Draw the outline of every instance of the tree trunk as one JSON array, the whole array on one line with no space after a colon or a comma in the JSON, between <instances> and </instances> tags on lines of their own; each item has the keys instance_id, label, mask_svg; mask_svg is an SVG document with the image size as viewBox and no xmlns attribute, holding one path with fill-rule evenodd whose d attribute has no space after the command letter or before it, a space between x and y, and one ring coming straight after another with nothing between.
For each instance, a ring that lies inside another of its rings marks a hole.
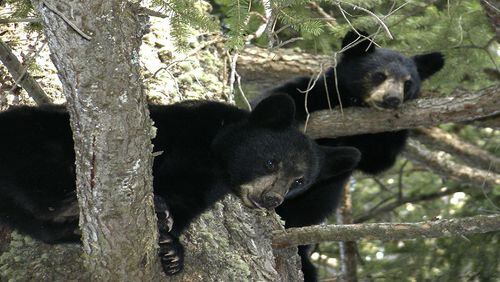
<instances>
[{"instance_id":1,"label":"tree trunk","mask_svg":"<svg viewBox=\"0 0 500 282\"><path fill-rule=\"evenodd\" d=\"M156 221L152 203L152 145L150 140L153 136L152 123L148 116L146 99L141 87L141 77L139 73L138 55L142 36L140 22L128 1L113 0L109 1L62 2L45 0L32 2L42 17L53 61L57 69L67 101L75 143L77 188L80 210L80 222L86 267L95 280L143 280L148 281L157 280L159 273Z\"/></svg>"},{"instance_id":2,"label":"tree trunk","mask_svg":"<svg viewBox=\"0 0 500 282\"><path fill-rule=\"evenodd\" d=\"M358 281L357 276L357 245L355 241L344 241L339 242L341 273L342 271L340 280L347 282L354 282ZM352 200L350 190L351 183L347 182L344 187L343 196L341 206L337 211L337 224L353 224L352 209Z\"/></svg>"},{"instance_id":3,"label":"tree trunk","mask_svg":"<svg viewBox=\"0 0 500 282\"><path fill-rule=\"evenodd\" d=\"M180 239L186 248L185 270L179 275L174 277L173 281L260 281L265 280L288 281L301 281L300 262L295 247L277 250L272 250L270 238L275 230L283 230L282 224L275 214L247 209L240 204L240 200L230 195L196 220ZM230 72L224 63L224 50L220 49L204 36L194 33L193 37L201 41L192 40L192 49L182 53L174 49L169 32L169 19L151 18L151 32L145 36L141 52L149 98L154 102L170 103L180 100L198 98L227 101L229 96L226 74ZM50 246L15 233L6 232L6 237L0 230L0 239L5 238L6 245L4 253L0 257L0 280L14 278L22 280L47 281L76 280L88 281L91 277L83 271L81 249L76 245L64 245ZM55 26L79 37L70 27L67 31L63 22ZM79 38L78 45L91 43ZM136 37L129 37L130 43L135 44ZM143 223L155 228L154 222ZM87 28L79 27L83 32L89 33ZM92 40L96 40L96 33L91 33ZM116 251L120 251L124 244L120 244ZM60 68L63 75L69 71ZM137 82L131 89L141 84ZM143 208L150 203L142 203ZM157 234L155 230L147 234ZM46 13L51 12L42 6ZM66 81L64 85L72 85ZM50 16L57 17L57 13ZM90 56L94 54L88 50Z\"/></svg>"}]
</instances>

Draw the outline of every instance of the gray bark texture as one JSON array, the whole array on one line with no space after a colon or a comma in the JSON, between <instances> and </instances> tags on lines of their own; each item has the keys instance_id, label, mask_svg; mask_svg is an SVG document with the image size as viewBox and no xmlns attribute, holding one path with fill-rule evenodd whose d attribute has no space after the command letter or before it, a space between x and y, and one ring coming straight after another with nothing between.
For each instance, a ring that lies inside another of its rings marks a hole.
<instances>
[{"instance_id":1,"label":"gray bark texture","mask_svg":"<svg viewBox=\"0 0 500 282\"><path fill-rule=\"evenodd\" d=\"M500 215L497 214L493 215L482 215L470 217L449 219L411 223L372 223L340 225L328 225L286 229L285 231L276 231L273 238L273 246L276 248L287 248L293 246L330 241L354 241L362 239L371 240L401 240L421 238L431 238L457 236L500 231Z\"/></svg>"},{"instance_id":2,"label":"gray bark texture","mask_svg":"<svg viewBox=\"0 0 500 282\"><path fill-rule=\"evenodd\" d=\"M235 196L229 195L208 212L201 216L181 238L186 248L186 264L183 272L173 277L172 281L302 281L302 274L300 270L300 261L295 247L278 250L273 250L271 246L271 233L277 230L284 230L278 216L273 212L254 210L244 207Z\"/></svg>"},{"instance_id":3,"label":"gray bark texture","mask_svg":"<svg viewBox=\"0 0 500 282\"><path fill-rule=\"evenodd\" d=\"M138 58L136 51L141 32L132 24L133 13L128 6L115 7L112 3L99 2L100 10L92 4L59 2L55 7L83 32L92 38L89 42L41 3L38 7L48 27L47 34L55 62L68 95L69 104L76 102L78 106L69 109L85 120L73 125L78 134L89 133L93 125L100 135L91 135L90 139L77 141L77 159L94 169L79 168L83 173L83 180L79 180L85 188L93 187L94 191L110 184L103 174L118 166L115 159L109 159L116 153L122 157L137 148L145 148L149 154L151 148L148 144L128 143L110 152L107 159L100 161L96 145L102 145L102 136L123 128L128 120L116 120L112 127L96 126L97 122L87 125L81 123L97 120L111 121L112 117L102 118L91 111L105 103L106 107L120 106L121 111L113 113L113 117L121 118L125 114L131 115L143 107L142 97L118 95L126 101L116 101L116 95L123 94L120 86L127 89L127 95L138 95L141 84L134 65ZM256 211L245 208L235 196L230 195L194 222L181 238L186 250L185 269L180 275L173 277L172 281L301 281L302 277L296 248L272 250L270 237L274 230L283 230L282 223L273 212ZM224 51L214 46L202 47L204 41L194 44L193 49L185 54L179 53L173 48L169 34L169 19L151 18L151 33L145 36L140 56L147 62L142 70L146 77L146 85L151 102L171 102L191 98L227 100L229 96L224 65ZM27 281L85 281L96 280L95 274L84 271L83 260L89 256L77 245L48 245L0 227L0 280ZM122 181L129 186L114 186L114 193L100 192L97 196L105 196L94 205L89 195L83 195L83 204L91 204L99 213L82 212L82 221L93 221L95 216L100 224L108 220L129 220L121 224L136 230L119 231L115 225L104 225L103 234L95 226L83 233L106 241L102 246L95 242L84 248L99 256L112 241L116 253L124 252L123 256L143 257L146 251L152 251L151 264L156 262L156 223L152 214L132 214L119 215L121 204L127 203L128 199L119 198L116 194L125 190L128 198L141 190L130 167L124 167L116 177L131 176ZM148 278L140 273L127 273L131 269L148 267L133 260L123 277L115 276L109 279L153 281L165 280L160 269L150 267L157 277ZM141 135L150 138L148 121L142 124L143 133L136 128L107 137L134 135L132 139ZM141 204L128 206L131 213L137 208L151 207L149 191ZM115 245L114 237L138 235L135 241L120 241ZM99 96L103 101L95 102L95 97L90 95L90 90L105 94ZM122 103L134 101L140 105L131 109ZM90 149L93 154L87 156L79 146ZM114 142L112 137L105 147L112 149ZM99 22L99 27L92 26L98 17L105 22ZM129 53L111 54L121 51L125 45ZM96 77L91 78L85 68L89 68ZM74 43L73 49L67 50L67 42ZM110 199L111 210L103 206ZM162 67L168 70L152 75ZM85 12L75 6L85 5ZM99 35L102 28L107 35ZM132 116L129 121L136 121L137 117ZM84 113L78 112L78 108L85 109ZM122 21L119 28L115 21ZM112 16L102 15L108 11ZM129 80L122 79L126 73ZM128 250L138 247L133 253ZM122 260L115 263L129 263ZM112 238L104 237L112 233ZM131 160L140 160L138 156Z\"/></svg>"},{"instance_id":4,"label":"gray bark texture","mask_svg":"<svg viewBox=\"0 0 500 282\"><path fill-rule=\"evenodd\" d=\"M41 14L53 62L57 69L67 101L75 143L77 186L77 192L80 208L80 222L86 266L93 279L101 281L148 281L157 280L160 273L157 252L157 235L152 193L152 145L150 140L153 136L152 123L148 116L146 97L141 87L141 77L139 73L138 54L143 34L139 21L128 1L45 1L33 1L34 8Z\"/></svg>"}]
</instances>

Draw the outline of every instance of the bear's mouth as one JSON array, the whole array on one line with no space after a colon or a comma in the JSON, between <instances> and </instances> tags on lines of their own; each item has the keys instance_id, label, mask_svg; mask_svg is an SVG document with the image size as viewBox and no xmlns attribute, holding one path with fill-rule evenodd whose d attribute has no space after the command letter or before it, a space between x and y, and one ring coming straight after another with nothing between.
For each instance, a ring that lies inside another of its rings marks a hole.
<instances>
[{"instance_id":1,"label":"bear's mouth","mask_svg":"<svg viewBox=\"0 0 500 282\"><path fill-rule=\"evenodd\" d=\"M373 101L375 100L366 101L366 103L370 106L368 107L374 108L381 111L388 111L393 110L398 108L393 108L386 106L383 102Z\"/></svg>"},{"instance_id":2,"label":"bear's mouth","mask_svg":"<svg viewBox=\"0 0 500 282\"><path fill-rule=\"evenodd\" d=\"M250 190L248 186L243 185L241 188L241 193L240 198L245 206L249 208L258 209L263 209L264 207L258 203L259 202L255 200L251 197L250 192Z\"/></svg>"}]
</instances>

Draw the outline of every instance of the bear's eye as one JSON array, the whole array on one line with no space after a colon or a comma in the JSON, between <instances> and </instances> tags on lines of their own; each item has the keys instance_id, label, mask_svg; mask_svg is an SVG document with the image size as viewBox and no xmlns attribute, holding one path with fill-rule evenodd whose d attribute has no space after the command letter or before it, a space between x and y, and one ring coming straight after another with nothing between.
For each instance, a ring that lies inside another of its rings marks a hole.
<instances>
[{"instance_id":1,"label":"bear's eye","mask_svg":"<svg viewBox=\"0 0 500 282\"><path fill-rule=\"evenodd\" d=\"M278 166L277 164L278 164L277 160L273 159L268 159L270 160L267 160L264 166L267 171L269 172L273 172L277 170Z\"/></svg>"},{"instance_id":2,"label":"bear's eye","mask_svg":"<svg viewBox=\"0 0 500 282\"><path fill-rule=\"evenodd\" d=\"M386 80L387 76L383 73L381 72L377 72L372 75L372 79L374 83L379 84Z\"/></svg>"},{"instance_id":3,"label":"bear's eye","mask_svg":"<svg viewBox=\"0 0 500 282\"><path fill-rule=\"evenodd\" d=\"M404 83L404 93L408 93L408 91L409 91L412 84L412 81L410 80L406 80Z\"/></svg>"},{"instance_id":4,"label":"bear's eye","mask_svg":"<svg viewBox=\"0 0 500 282\"><path fill-rule=\"evenodd\" d=\"M295 180L294 181L295 184L300 186L304 184L305 181L304 178L300 177L302 178L299 178Z\"/></svg>"}]
</instances>

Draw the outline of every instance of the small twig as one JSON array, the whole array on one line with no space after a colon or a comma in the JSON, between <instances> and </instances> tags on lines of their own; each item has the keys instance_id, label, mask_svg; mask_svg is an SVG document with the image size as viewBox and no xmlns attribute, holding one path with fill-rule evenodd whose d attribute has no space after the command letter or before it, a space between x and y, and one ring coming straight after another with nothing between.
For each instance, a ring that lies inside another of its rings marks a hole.
<instances>
[{"instance_id":1,"label":"small twig","mask_svg":"<svg viewBox=\"0 0 500 282\"><path fill-rule=\"evenodd\" d=\"M37 57L44 47L45 47L46 43L47 42L43 42L41 47L31 56L29 58L24 64L24 66L19 76L15 81L14 84L9 91L9 92L13 92L19 83L25 76L29 67L31 64L35 57ZM35 46L38 41L38 39L36 43L35 41Z\"/></svg>"},{"instance_id":2,"label":"small twig","mask_svg":"<svg viewBox=\"0 0 500 282\"><path fill-rule=\"evenodd\" d=\"M410 203L415 203L432 200L446 196L458 192L462 192L464 189L456 188L451 189L447 189L443 191L440 191L426 194L422 194L413 196L405 197L400 198L392 202L388 203L387 202L394 199L394 197L389 197L383 200L369 210L358 216L354 219L354 223L361 223L377 217L382 214L393 211L397 208L405 204Z\"/></svg>"},{"instance_id":3,"label":"small twig","mask_svg":"<svg viewBox=\"0 0 500 282\"><path fill-rule=\"evenodd\" d=\"M71 27L79 34L84 38L91 41L92 37L88 35L81 30L73 23L62 13L59 11L53 6L46 1L42 0L43 5L44 5L50 10L61 17L67 24Z\"/></svg>"},{"instance_id":4,"label":"small twig","mask_svg":"<svg viewBox=\"0 0 500 282\"><path fill-rule=\"evenodd\" d=\"M169 16L165 14L145 7L139 7L138 9L138 13L150 16L162 18L166 18Z\"/></svg>"},{"instance_id":5,"label":"small twig","mask_svg":"<svg viewBox=\"0 0 500 282\"><path fill-rule=\"evenodd\" d=\"M24 18L18 19L2 18L4 19L0 19L0 24L18 23L40 23L41 21L41 19L39 18Z\"/></svg>"},{"instance_id":6,"label":"small twig","mask_svg":"<svg viewBox=\"0 0 500 282\"><path fill-rule=\"evenodd\" d=\"M234 100L234 85L236 78L236 66L239 53L235 51L234 54L230 60L230 68L231 70L229 80L229 86L230 88L229 95L233 95L229 97L229 102L233 102ZM229 53L228 52L228 57L231 57ZM233 99L230 98L233 97Z\"/></svg>"},{"instance_id":7,"label":"small twig","mask_svg":"<svg viewBox=\"0 0 500 282\"><path fill-rule=\"evenodd\" d=\"M7 69L11 75L13 79L25 89L29 96L33 98L37 104L44 104L51 103L51 101L40 86L33 77L28 74L24 73L24 79L18 80L22 73L24 68L17 58L12 52L9 46L0 40L0 60L4 65Z\"/></svg>"},{"instance_id":8,"label":"small twig","mask_svg":"<svg viewBox=\"0 0 500 282\"><path fill-rule=\"evenodd\" d=\"M387 35L390 39L393 39L393 36L386 24L384 23L382 19L375 14L369 10L364 8L350 3L345 3L352 6L354 10L355 9L359 9L370 15L375 18L378 23L379 21L380 26L383 28Z\"/></svg>"},{"instance_id":9,"label":"small twig","mask_svg":"<svg viewBox=\"0 0 500 282\"><path fill-rule=\"evenodd\" d=\"M275 22L275 14L272 8L272 5L270 0L262 0L262 5L263 5L266 18L266 25L265 32L267 33L269 42L268 43L268 50L272 50L275 44L274 32Z\"/></svg>"},{"instance_id":10,"label":"small twig","mask_svg":"<svg viewBox=\"0 0 500 282\"><path fill-rule=\"evenodd\" d=\"M278 49L282 47L283 47L283 46L296 41L303 40L303 37L295 37L279 43L276 47L273 47L273 50Z\"/></svg>"}]
</instances>

